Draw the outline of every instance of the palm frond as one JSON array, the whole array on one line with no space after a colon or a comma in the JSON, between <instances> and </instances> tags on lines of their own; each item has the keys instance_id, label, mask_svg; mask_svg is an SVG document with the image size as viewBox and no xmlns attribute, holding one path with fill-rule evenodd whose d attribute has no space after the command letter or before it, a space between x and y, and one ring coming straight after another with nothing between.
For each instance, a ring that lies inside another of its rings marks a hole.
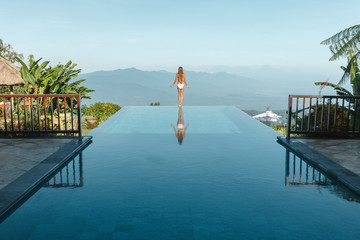
<instances>
[{"instance_id":1,"label":"palm frond","mask_svg":"<svg viewBox=\"0 0 360 240\"><path fill-rule=\"evenodd\" d=\"M360 24L358 25L353 26L341 31L338 33L332 36L327 39L322 41L320 44L327 45L335 44L342 40L342 39L347 38L350 36L353 36L357 34L360 30Z\"/></svg>"},{"instance_id":2,"label":"palm frond","mask_svg":"<svg viewBox=\"0 0 360 240\"><path fill-rule=\"evenodd\" d=\"M334 55L330 58L330 62L331 61L338 59L347 55L347 50L352 50L357 53L359 51L360 45L360 25L356 25L351 27L350 27L340 32L321 42L321 44L325 45L329 45L330 50L333 54Z\"/></svg>"},{"instance_id":3,"label":"palm frond","mask_svg":"<svg viewBox=\"0 0 360 240\"><path fill-rule=\"evenodd\" d=\"M339 59L340 57L344 57L347 55L347 51L352 50L355 52L358 52L358 46L360 43L360 31L358 34L354 36L350 39L346 41L345 40L340 43L336 45L331 45L330 48L331 52L332 50L333 56L328 60L333 61Z\"/></svg>"}]
</instances>

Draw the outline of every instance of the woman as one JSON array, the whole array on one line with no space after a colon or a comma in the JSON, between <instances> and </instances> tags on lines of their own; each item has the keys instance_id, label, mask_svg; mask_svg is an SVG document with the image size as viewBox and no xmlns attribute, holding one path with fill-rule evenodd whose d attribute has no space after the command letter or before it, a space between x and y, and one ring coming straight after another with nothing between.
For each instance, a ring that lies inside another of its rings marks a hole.
<instances>
[{"instance_id":1,"label":"woman","mask_svg":"<svg viewBox=\"0 0 360 240\"><path fill-rule=\"evenodd\" d=\"M179 107L183 106L182 105L183 100L184 84L189 88L189 87L186 81L185 74L183 72L183 68L180 66L178 69L178 73L176 75L174 83L170 86L173 87L175 84L177 80L178 82L177 87L179 95L178 94Z\"/></svg>"}]
</instances>

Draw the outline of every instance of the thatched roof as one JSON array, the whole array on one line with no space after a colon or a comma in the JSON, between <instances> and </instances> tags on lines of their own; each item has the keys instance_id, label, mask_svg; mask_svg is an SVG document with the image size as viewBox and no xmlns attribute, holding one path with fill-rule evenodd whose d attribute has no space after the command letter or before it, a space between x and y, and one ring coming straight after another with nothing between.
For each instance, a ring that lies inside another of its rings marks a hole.
<instances>
[{"instance_id":1,"label":"thatched roof","mask_svg":"<svg viewBox=\"0 0 360 240\"><path fill-rule=\"evenodd\" d=\"M20 71L20 67L18 67L14 65L8 61L1 57L0 58L0 86L8 86L25 84L24 80L21 77Z\"/></svg>"}]
</instances>

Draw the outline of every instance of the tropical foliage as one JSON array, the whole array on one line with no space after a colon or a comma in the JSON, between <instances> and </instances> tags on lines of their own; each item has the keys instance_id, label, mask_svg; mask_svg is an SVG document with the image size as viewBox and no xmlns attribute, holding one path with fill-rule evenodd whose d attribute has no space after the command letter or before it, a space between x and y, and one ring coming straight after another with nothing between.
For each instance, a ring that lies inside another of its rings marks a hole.
<instances>
[{"instance_id":1,"label":"tropical foliage","mask_svg":"<svg viewBox=\"0 0 360 240\"><path fill-rule=\"evenodd\" d=\"M355 25L340 32L325 40L321 42L321 44L328 45L333 55L329 60L331 61L336 60L342 57L347 57L347 67L341 66L341 69L345 72L340 80L336 85L331 83L321 82L314 83L317 85L324 86L329 86L334 88L338 95L360 95L360 73L358 64L358 60L360 56L360 25ZM347 82L348 80L352 86L352 94L347 90L341 87L343 85Z\"/></svg>"},{"instance_id":2,"label":"tropical foliage","mask_svg":"<svg viewBox=\"0 0 360 240\"><path fill-rule=\"evenodd\" d=\"M335 84L327 82L315 82L315 85L322 87L326 87L327 86L331 87L335 90L338 95L343 96L352 96L352 93L346 89Z\"/></svg>"},{"instance_id":3,"label":"tropical foliage","mask_svg":"<svg viewBox=\"0 0 360 240\"><path fill-rule=\"evenodd\" d=\"M344 73L341 79L337 85L341 86L341 85L345 84L349 79L353 90L353 95L360 95L360 72L358 64L358 61L353 51L349 49L348 54L348 63L347 67L341 66L342 70L343 68Z\"/></svg>"},{"instance_id":4,"label":"tropical foliage","mask_svg":"<svg viewBox=\"0 0 360 240\"><path fill-rule=\"evenodd\" d=\"M352 127L352 122L349 124L348 120L353 118L353 112L350 110L341 106L341 104L335 104L328 102L324 104L314 105L313 104L310 108L305 114L303 118L300 118L298 113L298 119L296 119L296 123L298 130L303 126L307 126L308 129L312 129L318 131L325 131L325 130L333 132L343 131L347 131L349 127Z\"/></svg>"},{"instance_id":5,"label":"tropical foliage","mask_svg":"<svg viewBox=\"0 0 360 240\"><path fill-rule=\"evenodd\" d=\"M330 51L331 51L333 55L332 56L329 60L331 61L336 60L342 57L347 57L349 49L350 51L351 49L354 53L354 57L358 57L359 53L360 45L360 25L356 25L343 30L327 39L321 42L321 44L325 45L329 45Z\"/></svg>"},{"instance_id":6,"label":"tropical foliage","mask_svg":"<svg viewBox=\"0 0 360 240\"><path fill-rule=\"evenodd\" d=\"M59 64L54 67L49 66L49 61L45 61L41 63L42 58L35 60L33 55L30 55L29 60L29 65L26 65L21 59L17 59L22 66L20 72L21 70L21 75L25 82L25 84L23 87L23 91L27 94L80 94L81 98L85 98L90 99L89 93L95 91L79 85L86 80L83 79L71 82L81 71L81 69L74 69L78 65L69 61L65 65Z\"/></svg>"}]
</instances>

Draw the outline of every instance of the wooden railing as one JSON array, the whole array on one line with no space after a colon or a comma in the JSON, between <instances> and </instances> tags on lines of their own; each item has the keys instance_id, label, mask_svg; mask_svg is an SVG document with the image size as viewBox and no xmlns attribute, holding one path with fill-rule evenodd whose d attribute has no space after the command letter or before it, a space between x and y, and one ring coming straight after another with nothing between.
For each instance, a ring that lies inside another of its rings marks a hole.
<instances>
[{"instance_id":1,"label":"wooden railing","mask_svg":"<svg viewBox=\"0 0 360 240\"><path fill-rule=\"evenodd\" d=\"M287 134L287 138L289 139L291 134L320 135L345 136L355 136L360 137L360 96L329 96L295 95L289 95Z\"/></svg>"},{"instance_id":2,"label":"wooden railing","mask_svg":"<svg viewBox=\"0 0 360 240\"><path fill-rule=\"evenodd\" d=\"M80 94L55 94L25 95L17 94L15 95L0 95L0 135L3 136L78 136L80 141L82 138L81 117Z\"/></svg>"}]
</instances>

